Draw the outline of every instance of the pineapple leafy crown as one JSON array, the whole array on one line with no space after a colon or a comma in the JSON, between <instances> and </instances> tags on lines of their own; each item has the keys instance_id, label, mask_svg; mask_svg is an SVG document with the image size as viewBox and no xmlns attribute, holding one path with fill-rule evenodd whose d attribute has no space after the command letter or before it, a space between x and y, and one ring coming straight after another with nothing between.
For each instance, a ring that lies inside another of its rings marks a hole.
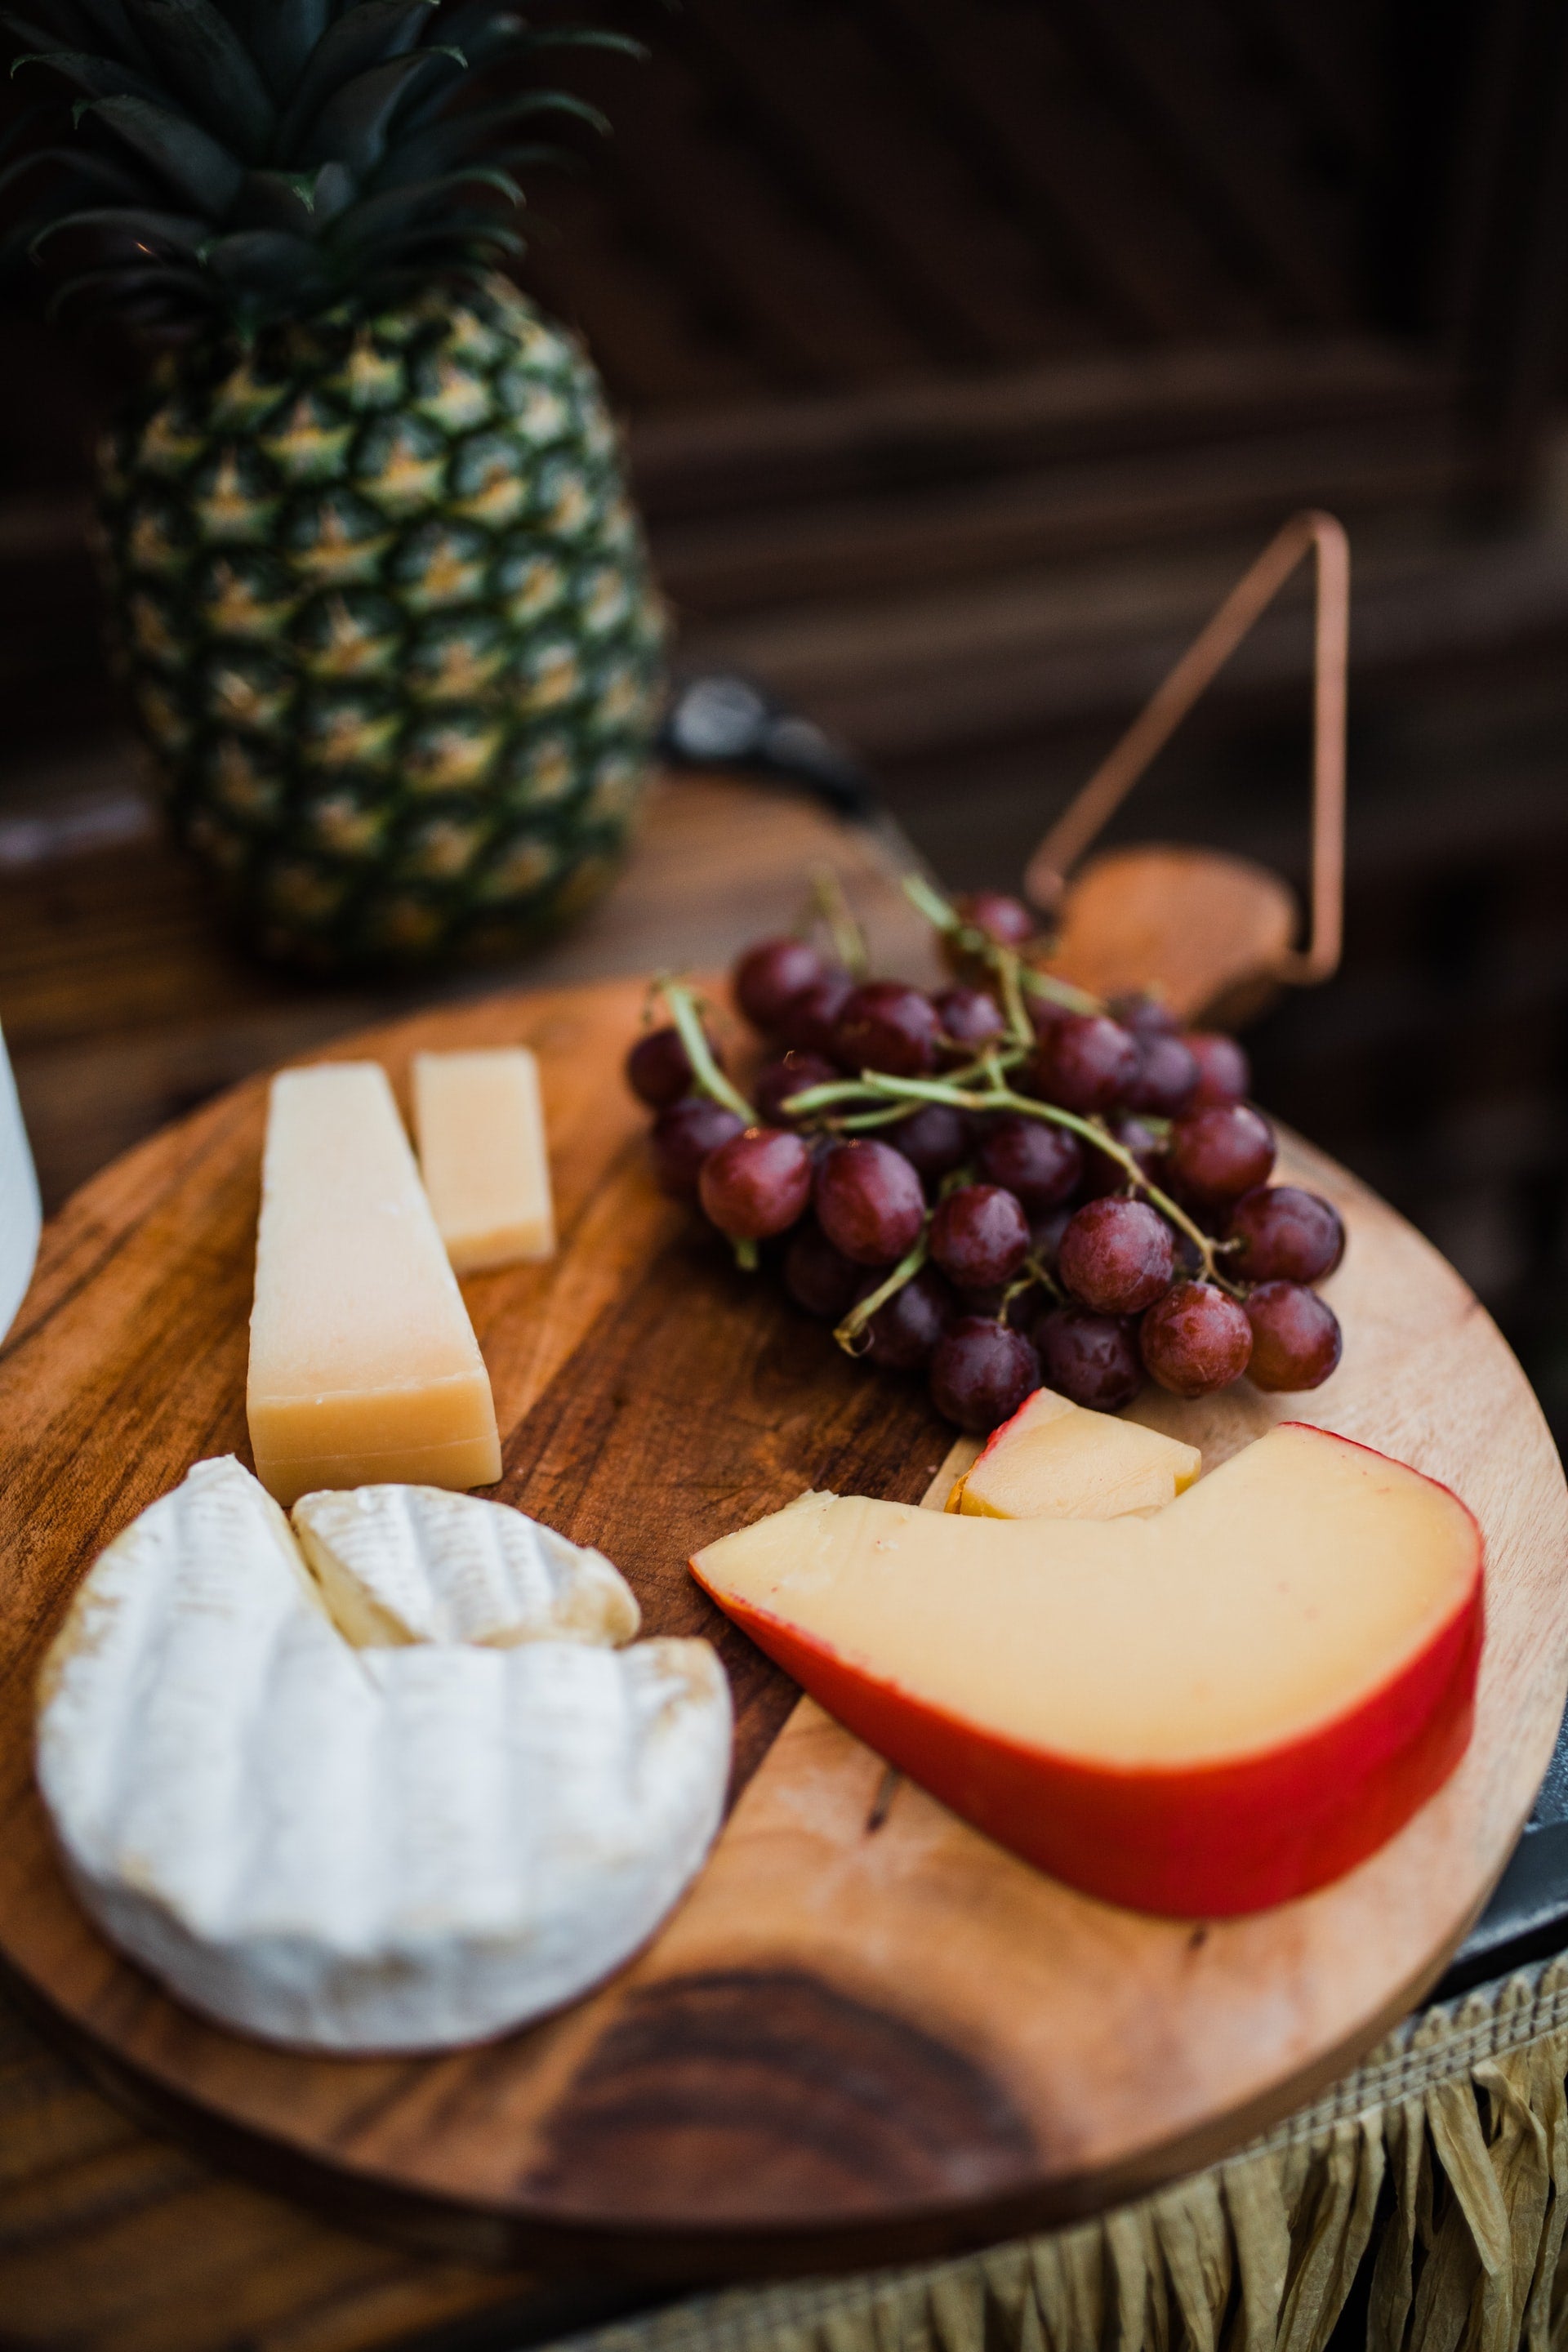
<instances>
[{"instance_id":1,"label":"pineapple leafy crown","mask_svg":"<svg viewBox=\"0 0 1568 2352\"><path fill-rule=\"evenodd\" d=\"M153 327L230 320L247 331L277 318L391 301L437 276L477 276L521 248L504 209L522 203L516 172L556 152L536 136L542 117L573 115L604 130L603 118L582 100L529 79L542 52L591 46L642 54L625 35L568 24L537 26L500 0L37 0L36 12L0 5L0 22L19 49L11 70L46 73L55 94L26 108L0 151L0 192L18 183L44 191L10 236L9 250L46 261L57 238L85 261L56 287L51 308L84 302Z\"/></svg>"}]
</instances>

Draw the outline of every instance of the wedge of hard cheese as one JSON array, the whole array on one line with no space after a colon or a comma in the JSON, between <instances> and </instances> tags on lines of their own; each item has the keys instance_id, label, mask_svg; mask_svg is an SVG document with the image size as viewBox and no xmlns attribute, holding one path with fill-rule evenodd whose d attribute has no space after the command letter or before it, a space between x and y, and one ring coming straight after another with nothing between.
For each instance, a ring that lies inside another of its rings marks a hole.
<instances>
[{"instance_id":1,"label":"wedge of hard cheese","mask_svg":"<svg viewBox=\"0 0 1568 2352\"><path fill-rule=\"evenodd\" d=\"M460 1275L552 1256L555 1248L554 1213L536 1057L524 1047L416 1054L412 1070L416 1138L426 1190L452 1265Z\"/></svg>"},{"instance_id":2,"label":"wedge of hard cheese","mask_svg":"<svg viewBox=\"0 0 1568 2352\"><path fill-rule=\"evenodd\" d=\"M1081 1407L1044 1387L1028 1397L1012 1418L994 1431L975 1464L955 1482L945 1507L950 1512L1004 1517L1106 1518L1168 1504L1195 1481L1203 1465L1199 1450L1135 1423Z\"/></svg>"},{"instance_id":3,"label":"wedge of hard cheese","mask_svg":"<svg viewBox=\"0 0 1568 2352\"><path fill-rule=\"evenodd\" d=\"M1396 1832L1452 1771L1468 1741L1482 1631L1482 1550L1477 1523L1449 1491L1404 1465L1329 1433L1289 1423L1274 1430L1157 1514L1095 1521L973 1517L816 1494L696 1555L692 1571L722 1608L841 1722L973 1823L1037 1864L1091 1894L1143 1910L1186 1916L1237 1914L1296 1897L1347 1871Z\"/></svg>"},{"instance_id":4,"label":"wedge of hard cheese","mask_svg":"<svg viewBox=\"0 0 1568 2352\"><path fill-rule=\"evenodd\" d=\"M341 1063L283 1072L272 1083L264 1163L247 1404L258 1476L285 1504L313 1489L395 1480L464 1489L497 1479L501 1466L489 1381L458 1286L437 1233L386 1077L379 1065Z\"/></svg>"}]
</instances>

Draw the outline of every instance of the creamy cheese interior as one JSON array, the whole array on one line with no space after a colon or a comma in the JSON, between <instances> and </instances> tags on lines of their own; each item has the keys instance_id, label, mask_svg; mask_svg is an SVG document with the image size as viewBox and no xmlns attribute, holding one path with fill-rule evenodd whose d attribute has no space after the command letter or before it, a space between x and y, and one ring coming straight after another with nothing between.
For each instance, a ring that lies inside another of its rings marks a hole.
<instances>
[{"instance_id":1,"label":"creamy cheese interior","mask_svg":"<svg viewBox=\"0 0 1568 2352\"><path fill-rule=\"evenodd\" d=\"M1139 1424L1082 1408L1049 1389L1041 1389L994 1437L957 1486L948 1507L972 1516L1104 1517L1167 1505L1196 1479L1203 1466L1198 1450Z\"/></svg>"},{"instance_id":2,"label":"creamy cheese interior","mask_svg":"<svg viewBox=\"0 0 1568 2352\"><path fill-rule=\"evenodd\" d=\"M1271 1432L1152 1517L1093 1520L975 1518L855 1497L814 1495L698 1554L693 1567L719 1599L743 1601L797 1627L873 1675L1016 1740L1112 1765L1173 1765L1221 1759L1271 1747L1342 1714L1408 1662L1469 1597L1480 1557L1474 1521L1452 1495L1404 1465L1321 1433L1289 1425Z\"/></svg>"},{"instance_id":3,"label":"creamy cheese interior","mask_svg":"<svg viewBox=\"0 0 1568 2352\"><path fill-rule=\"evenodd\" d=\"M264 1165L247 1402L258 1476L284 1503L312 1489L401 1479L462 1489L500 1476L500 1451L489 1381L461 1294L437 1233L384 1072L376 1063L324 1065L281 1073L272 1083Z\"/></svg>"}]
</instances>

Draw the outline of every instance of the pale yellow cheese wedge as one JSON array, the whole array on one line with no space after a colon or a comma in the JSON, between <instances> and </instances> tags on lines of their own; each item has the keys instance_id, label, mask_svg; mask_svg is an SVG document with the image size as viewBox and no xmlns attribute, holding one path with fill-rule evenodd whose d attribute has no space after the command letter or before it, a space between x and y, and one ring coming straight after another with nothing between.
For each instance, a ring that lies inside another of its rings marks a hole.
<instances>
[{"instance_id":1,"label":"pale yellow cheese wedge","mask_svg":"<svg viewBox=\"0 0 1568 2352\"><path fill-rule=\"evenodd\" d=\"M527 1048L514 1047L415 1055L413 1062L415 1130L426 1193L453 1268L460 1274L548 1257L555 1252L555 1232L545 1129L536 1060Z\"/></svg>"},{"instance_id":2,"label":"pale yellow cheese wedge","mask_svg":"<svg viewBox=\"0 0 1568 2352\"><path fill-rule=\"evenodd\" d=\"M500 1447L489 1375L424 1191L384 1072L374 1063L341 1063L284 1072L272 1082L264 1162L247 1403L258 1477L285 1505L313 1489L396 1480L464 1489L500 1477Z\"/></svg>"},{"instance_id":3,"label":"pale yellow cheese wedge","mask_svg":"<svg viewBox=\"0 0 1568 2352\"><path fill-rule=\"evenodd\" d=\"M994 1432L977 1461L955 1482L945 1508L964 1515L1012 1518L1055 1517L1106 1519L1136 1510L1164 1507L1196 1480L1203 1465L1199 1450L1132 1423L1082 1408L1044 1387L1032 1394L1009 1421Z\"/></svg>"}]
</instances>

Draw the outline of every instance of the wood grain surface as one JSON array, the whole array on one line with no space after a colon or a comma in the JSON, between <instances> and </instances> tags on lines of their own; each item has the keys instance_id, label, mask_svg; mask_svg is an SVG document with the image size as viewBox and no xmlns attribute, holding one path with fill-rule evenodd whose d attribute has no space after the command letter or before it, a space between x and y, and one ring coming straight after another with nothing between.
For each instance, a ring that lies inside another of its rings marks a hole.
<instances>
[{"instance_id":1,"label":"wood grain surface","mask_svg":"<svg viewBox=\"0 0 1568 2352\"><path fill-rule=\"evenodd\" d=\"M0 1013L16 1067L48 1207L116 1156L255 1070L353 1029L458 995L727 961L748 939L793 921L815 869L828 864L844 878L888 968L919 972L930 937L895 881L917 858L890 828L847 826L799 794L710 773L658 779L626 874L574 932L504 971L412 986L300 985L244 960L226 939L206 891L133 793L130 751L50 770L47 840L28 837L31 863L5 858L14 835L0 823ZM344 2226L316 2197L285 2199L148 2123L138 2085L100 2084L44 2008L26 2018L0 1982L0 2341L36 2352L375 2352L390 2343L437 2352L503 2352L579 2330L649 2300L649 2290L588 2265L570 2278L452 2260ZM113 852L79 845L84 806L127 836Z\"/></svg>"},{"instance_id":2,"label":"wood grain surface","mask_svg":"<svg viewBox=\"0 0 1568 2352\"><path fill-rule=\"evenodd\" d=\"M1063 904L1052 965L1091 992L1110 999L1125 991L1153 987L1175 1006L1233 1024L1256 1012L1278 986L1270 977L1297 939L1298 915L1294 896L1277 874L1247 859L1187 846L1140 845L1104 852L1091 859L1076 877Z\"/></svg>"},{"instance_id":3,"label":"wood grain surface","mask_svg":"<svg viewBox=\"0 0 1568 2352\"><path fill-rule=\"evenodd\" d=\"M1345 1364L1309 1412L1448 1480L1488 1532L1490 1624L1476 1742L1458 1775L1392 1845L1334 1888L1270 1914L1223 1924L1152 1922L1078 1897L1011 1859L904 1782L806 1704L711 1611L683 1569L692 1547L816 1484L915 1499L942 1460L946 1439L916 1389L849 1364L768 1285L747 1282L652 1189L617 1066L642 992L622 982L445 1010L332 1049L381 1055L399 1082L415 1046L523 1040L542 1055L560 1199L563 1248L553 1265L478 1277L466 1286L506 1434L502 1496L614 1556L637 1589L650 1629L709 1632L732 1674L739 1722L735 1811L709 1872L647 1953L597 1996L521 2035L437 2060L321 2062L270 2050L195 2021L101 1942L66 1894L31 1781L31 1675L74 1583L109 1537L203 1454L246 1449L241 1392L265 1087L253 1080L132 1153L79 1192L50 1230L38 1277L0 1367L0 1402L16 1467L0 1504L0 1801L11 1832L0 1858L0 1947L18 1982L142 2102L230 2160L467 2256L594 2258L670 2277L928 2252L1112 2200L1219 2152L1340 2070L1419 1994L1482 1901L1535 1791L1568 1681L1568 1527L1561 1470L1521 1374L1476 1302L1426 1244L1348 1177L1293 1148L1289 1165L1341 1202L1352 1238L1332 1293L1349 1333ZM1196 1408L1162 1398L1139 1410L1203 1444L1211 1465L1294 1405L1241 1389Z\"/></svg>"}]
</instances>

